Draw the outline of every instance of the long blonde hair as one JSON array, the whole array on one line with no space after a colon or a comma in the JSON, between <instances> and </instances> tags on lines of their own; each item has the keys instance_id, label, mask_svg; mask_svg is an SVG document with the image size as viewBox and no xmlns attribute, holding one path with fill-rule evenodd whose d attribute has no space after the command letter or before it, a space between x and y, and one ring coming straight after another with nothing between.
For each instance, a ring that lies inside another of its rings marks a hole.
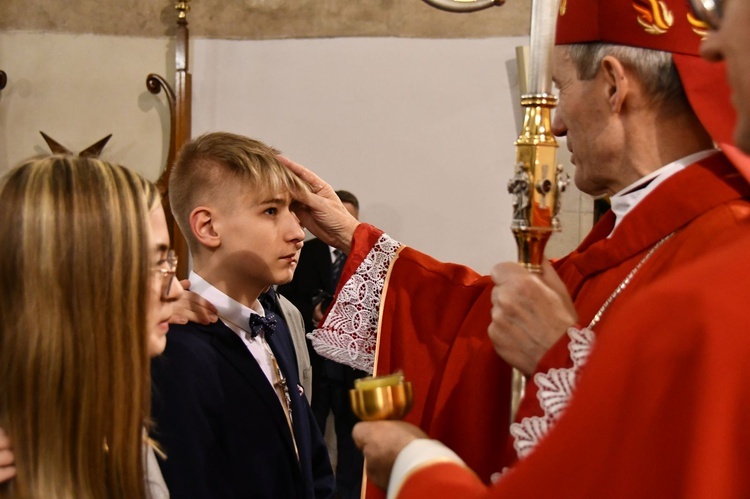
<instances>
[{"instance_id":1,"label":"long blonde hair","mask_svg":"<svg viewBox=\"0 0 750 499\"><path fill-rule=\"evenodd\" d=\"M142 435L150 410L150 382L146 322L150 273L148 245L149 212L160 201L154 185L125 168L94 159L55 156L27 161L9 172L0 182L0 393L0 424L13 439L18 475L10 484L0 488L0 497L35 498L145 498Z\"/></svg>"}]
</instances>

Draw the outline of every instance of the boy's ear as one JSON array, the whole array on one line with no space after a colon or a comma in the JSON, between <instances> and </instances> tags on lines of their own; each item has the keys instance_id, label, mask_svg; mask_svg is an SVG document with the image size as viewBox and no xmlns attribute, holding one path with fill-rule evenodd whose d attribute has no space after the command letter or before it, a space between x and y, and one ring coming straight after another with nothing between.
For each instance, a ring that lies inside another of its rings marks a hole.
<instances>
[{"instance_id":1,"label":"boy's ear","mask_svg":"<svg viewBox=\"0 0 750 499\"><path fill-rule=\"evenodd\" d=\"M214 226L214 214L211 209L203 206L199 206L192 211L189 218L190 226L193 235L200 244L209 248L215 248L219 246L221 241L219 235Z\"/></svg>"}]
</instances>

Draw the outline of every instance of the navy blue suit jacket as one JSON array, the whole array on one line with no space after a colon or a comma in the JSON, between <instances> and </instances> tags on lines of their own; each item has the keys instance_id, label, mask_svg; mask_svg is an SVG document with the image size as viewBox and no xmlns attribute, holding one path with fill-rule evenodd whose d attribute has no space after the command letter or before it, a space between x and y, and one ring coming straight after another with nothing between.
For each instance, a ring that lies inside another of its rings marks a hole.
<instances>
[{"instance_id":1,"label":"navy blue suit jacket","mask_svg":"<svg viewBox=\"0 0 750 499\"><path fill-rule=\"evenodd\" d=\"M168 458L159 464L173 499L188 498L287 498L316 499L333 497L335 485L326 447L306 398L297 388L299 383L293 344L285 327L267 339L289 384L295 436L299 452L298 461L285 415L277 396L255 359L238 336L220 322L207 326L192 323L170 326L166 351L152 362L153 394L154 437L164 448Z\"/></svg>"}]
</instances>

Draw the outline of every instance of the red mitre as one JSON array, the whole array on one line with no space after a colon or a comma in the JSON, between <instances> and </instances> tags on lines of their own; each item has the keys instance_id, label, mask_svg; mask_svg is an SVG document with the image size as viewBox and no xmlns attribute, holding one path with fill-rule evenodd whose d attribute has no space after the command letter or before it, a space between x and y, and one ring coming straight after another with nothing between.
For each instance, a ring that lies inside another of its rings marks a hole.
<instances>
[{"instance_id":1,"label":"red mitre","mask_svg":"<svg viewBox=\"0 0 750 499\"><path fill-rule=\"evenodd\" d=\"M699 45L708 32L708 26L692 16L688 0L561 0L555 40L557 45L593 42L601 42L671 52L689 101L701 122L718 145L733 144L733 133L738 118L730 100L731 93L726 76L725 63L712 63L699 58ZM750 159L733 150L732 160L745 176L750 179Z\"/></svg>"}]
</instances>

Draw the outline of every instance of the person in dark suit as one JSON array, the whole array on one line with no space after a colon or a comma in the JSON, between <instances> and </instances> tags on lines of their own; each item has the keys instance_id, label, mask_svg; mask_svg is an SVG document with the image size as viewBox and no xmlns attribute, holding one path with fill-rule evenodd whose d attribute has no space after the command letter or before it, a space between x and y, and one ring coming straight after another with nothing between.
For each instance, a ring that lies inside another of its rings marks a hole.
<instances>
[{"instance_id":1,"label":"person in dark suit","mask_svg":"<svg viewBox=\"0 0 750 499\"><path fill-rule=\"evenodd\" d=\"M327 416L333 412L337 454L336 477L338 496L343 499L360 498L364 459L351 436L353 427L358 420L350 407L348 391L352 388L355 379L365 376L365 372L335 362L318 355L308 340L308 349L313 370L312 395L311 406L321 432L325 433ZM311 332L322 318L336 289L346 258L344 254L316 238L305 242L293 281L278 287L279 293L289 299L301 312L307 332ZM336 193L348 211L357 219L359 215L359 202L355 195L345 190L338 190Z\"/></svg>"},{"instance_id":2,"label":"person in dark suit","mask_svg":"<svg viewBox=\"0 0 750 499\"><path fill-rule=\"evenodd\" d=\"M291 207L293 192L308 187L295 179L276 159L277 151L255 140L223 132L200 136L183 147L170 175L169 190L171 206L192 254L191 291L214 304L219 320L206 326L195 322L170 326L165 354L153 363L154 394L153 399L154 437L162 444L168 459L159 462L172 498L281 498L320 499L334 497L335 483L325 445L299 379L295 351L287 324L270 301L264 307L258 299L270 286L292 280L305 234Z\"/></svg>"}]
</instances>

